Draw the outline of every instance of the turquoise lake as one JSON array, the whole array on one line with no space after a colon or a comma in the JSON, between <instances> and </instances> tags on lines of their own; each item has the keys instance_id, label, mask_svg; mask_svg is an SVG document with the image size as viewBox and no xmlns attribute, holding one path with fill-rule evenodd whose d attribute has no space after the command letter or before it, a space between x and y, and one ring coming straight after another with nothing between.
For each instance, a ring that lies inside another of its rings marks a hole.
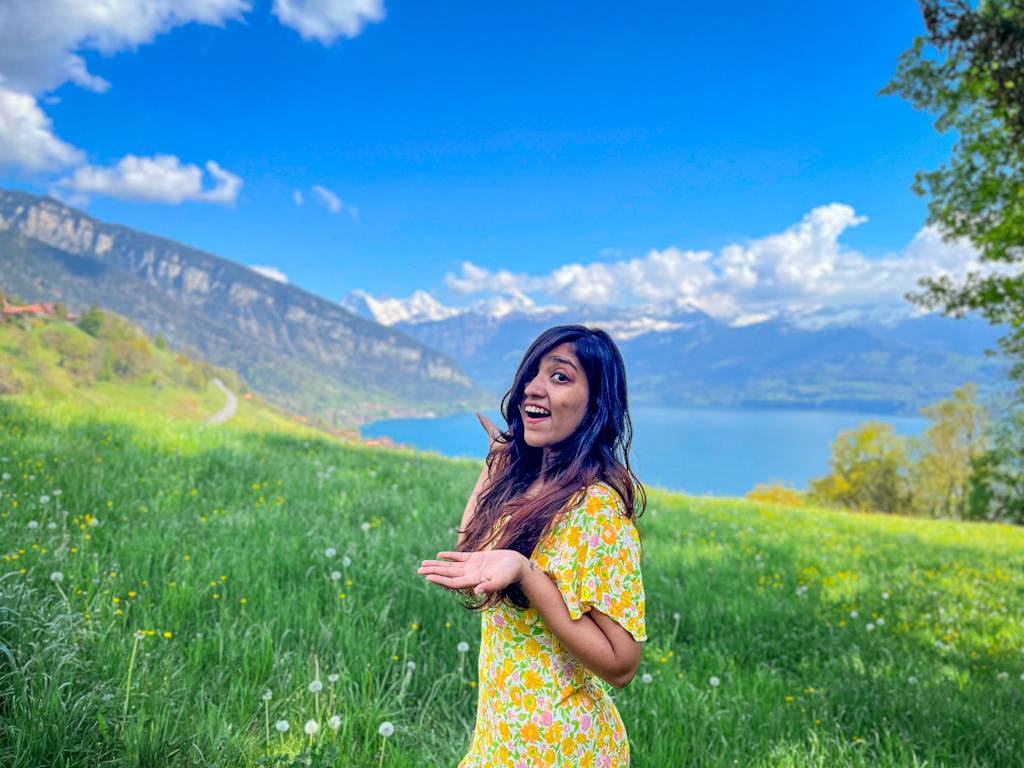
<instances>
[{"instance_id":1,"label":"turquoise lake","mask_svg":"<svg viewBox=\"0 0 1024 768\"><path fill-rule=\"evenodd\" d=\"M892 423L900 435L918 435L928 425L924 418L813 411L733 411L643 407L631 409L634 434L632 453L638 477L647 485L699 495L741 496L760 482L782 481L806 490L809 479L826 474L831 444L839 433L871 418ZM436 419L392 419L379 421L360 427L364 438L386 436L419 449L453 457L484 458L488 441L474 414L464 413ZM498 426L505 426L499 412L486 413Z\"/></svg>"}]
</instances>

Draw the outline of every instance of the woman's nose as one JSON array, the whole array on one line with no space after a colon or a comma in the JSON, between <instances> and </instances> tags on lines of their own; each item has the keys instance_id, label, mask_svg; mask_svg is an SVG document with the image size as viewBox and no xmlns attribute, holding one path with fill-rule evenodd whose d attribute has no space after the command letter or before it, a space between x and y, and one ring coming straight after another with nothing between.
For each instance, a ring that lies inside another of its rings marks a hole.
<instances>
[{"instance_id":1,"label":"woman's nose","mask_svg":"<svg viewBox=\"0 0 1024 768\"><path fill-rule=\"evenodd\" d=\"M541 383L540 377L536 376L525 387L524 392L527 396L538 397L544 397L545 391Z\"/></svg>"}]
</instances>

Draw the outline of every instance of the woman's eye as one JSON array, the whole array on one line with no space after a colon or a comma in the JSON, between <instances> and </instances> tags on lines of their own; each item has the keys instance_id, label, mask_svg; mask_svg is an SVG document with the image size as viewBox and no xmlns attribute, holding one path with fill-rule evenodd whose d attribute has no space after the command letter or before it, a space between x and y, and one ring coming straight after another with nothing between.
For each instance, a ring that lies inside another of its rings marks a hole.
<instances>
[{"instance_id":1,"label":"woman's eye","mask_svg":"<svg viewBox=\"0 0 1024 768\"><path fill-rule=\"evenodd\" d=\"M569 378L563 373L559 371L554 374L553 373L553 377L561 377L556 379L557 381L562 382L568 382Z\"/></svg>"}]
</instances>

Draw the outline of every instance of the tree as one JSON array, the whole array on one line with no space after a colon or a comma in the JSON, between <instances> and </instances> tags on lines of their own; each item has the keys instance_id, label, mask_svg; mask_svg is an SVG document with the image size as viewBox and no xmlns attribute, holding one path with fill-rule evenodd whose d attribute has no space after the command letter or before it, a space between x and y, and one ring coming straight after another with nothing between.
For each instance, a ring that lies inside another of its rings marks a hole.
<instances>
[{"instance_id":1,"label":"tree","mask_svg":"<svg viewBox=\"0 0 1024 768\"><path fill-rule=\"evenodd\" d=\"M926 308L938 308L957 318L976 311L992 323L1012 326L999 345L1012 361L1011 376L1024 387L1024 229L1024 0L982 0L974 10L966 0L919 0L927 32L899 57L896 74L878 95L899 95L920 109L937 116L935 127L941 134L952 128L959 134L949 163L931 172L918 171L911 189L920 196L930 195L928 223L938 225L947 241L966 236L981 253L980 260L995 269L973 271L959 284L946 275L921 279L922 292L908 294L907 298ZM940 60L924 59L925 43L938 50Z\"/></svg>"},{"instance_id":2,"label":"tree","mask_svg":"<svg viewBox=\"0 0 1024 768\"><path fill-rule=\"evenodd\" d=\"M154 340L154 345L157 349L162 350L167 350L167 344L166 339L162 331L158 333L158 334Z\"/></svg>"},{"instance_id":3,"label":"tree","mask_svg":"<svg viewBox=\"0 0 1024 768\"><path fill-rule=\"evenodd\" d=\"M1024 525L1024 413L1019 409L1014 409L992 424L990 431L991 448L973 461L967 500L966 516L974 519L995 520Z\"/></svg>"},{"instance_id":4,"label":"tree","mask_svg":"<svg viewBox=\"0 0 1024 768\"><path fill-rule=\"evenodd\" d=\"M83 331L94 337L98 337L104 324L104 314L94 302L89 311L83 314L77 326Z\"/></svg>"},{"instance_id":5,"label":"tree","mask_svg":"<svg viewBox=\"0 0 1024 768\"><path fill-rule=\"evenodd\" d=\"M819 503L859 510L895 513L910 511L912 500L911 485L907 470L906 439L895 434L894 425L872 420L861 424L857 427L840 433L832 446L832 454L829 460L830 475L810 481L810 496Z\"/></svg>"},{"instance_id":6,"label":"tree","mask_svg":"<svg viewBox=\"0 0 1024 768\"><path fill-rule=\"evenodd\" d=\"M976 401L977 387L971 383L955 390L952 397L934 403L920 411L932 422L922 435L919 460L912 466L911 474L914 487L914 502L918 511L928 515L961 518L967 515L967 501L971 485L971 476L975 463L985 452L988 441L987 430L990 419L988 407Z\"/></svg>"}]
</instances>

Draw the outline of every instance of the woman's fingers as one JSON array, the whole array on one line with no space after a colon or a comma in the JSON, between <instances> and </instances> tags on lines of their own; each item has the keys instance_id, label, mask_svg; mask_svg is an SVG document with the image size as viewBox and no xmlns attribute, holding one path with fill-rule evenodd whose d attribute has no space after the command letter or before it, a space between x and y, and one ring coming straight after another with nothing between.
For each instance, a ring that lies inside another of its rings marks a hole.
<instances>
[{"instance_id":1,"label":"woman's fingers","mask_svg":"<svg viewBox=\"0 0 1024 768\"><path fill-rule=\"evenodd\" d=\"M443 559L461 562L466 561L470 558L473 553L465 552L459 552L439 552L437 556L438 559Z\"/></svg>"},{"instance_id":2,"label":"woman's fingers","mask_svg":"<svg viewBox=\"0 0 1024 768\"><path fill-rule=\"evenodd\" d=\"M464 576L455 577L430 574L425 577L428 581L453 589L461 589L474 586L477 582Z\"/></svg>"},{"instance_id":3,"label":"woman's fingers","mask_svg":"<svg viewBox=\"0 0 1024 768\"><path fill-rule=\"evenodd\" d=\"M490 419L479 412L475 413L482 426L485 430L491 440L496 440L500 435L500 430Z\"/></svg>"}]
</instances>

